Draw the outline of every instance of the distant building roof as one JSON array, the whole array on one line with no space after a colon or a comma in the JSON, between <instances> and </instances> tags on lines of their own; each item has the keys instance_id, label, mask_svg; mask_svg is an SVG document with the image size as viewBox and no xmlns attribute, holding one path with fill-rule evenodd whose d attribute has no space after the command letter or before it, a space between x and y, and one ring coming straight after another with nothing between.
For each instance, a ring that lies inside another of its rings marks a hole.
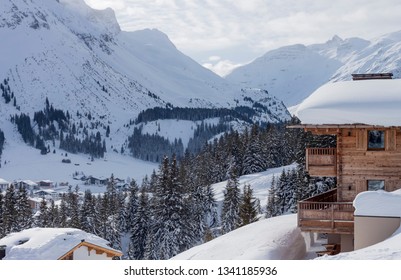
<instances>
[{"instance_id":1,"label":"distant building roof","mask_svg":"<svg viewBox=\"0 0 401 280\"><path fill-rule=\"evenodd\" d=\"M1 239L0 240L0 245L6 245L6 254L5 259L13 260L55 260L59 259L78 246L84 241L94 247L101 248L106 251L114 253L116 255L121 256L121 252L113 249L107 245L109 242L95 235L87 233L81 230L72 228L30 228L16 233L12 233Z\"/></svg>"},{"instance_id":2,"label":"distant building roof","mask_svg":"<svg viewBox=\"0 0 401 280\"><path fill-rule=\"evenodd\" d=\"M375 79L371 80L351 81L342 82L328 83L319 88L301 103L294 114L300 119L303 124L362 124L382 126L401 126L401 79Z\"/></svg>"},{"instance_id":3,"label":"distant building roof","mask_svg":"<svg viewBox=\"0 0 401 280\"><path fill-rule=\"evenodd\" d=\"M9 184L9 182L1 178L0 179L0 184Z\"/></svg>"}]
</instances>

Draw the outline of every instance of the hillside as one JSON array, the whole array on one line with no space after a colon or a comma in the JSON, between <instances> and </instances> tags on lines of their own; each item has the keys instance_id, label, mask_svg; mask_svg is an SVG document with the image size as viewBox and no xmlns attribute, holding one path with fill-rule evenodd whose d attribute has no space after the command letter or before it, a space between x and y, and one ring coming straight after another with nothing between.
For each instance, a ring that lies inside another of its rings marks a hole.
<instances>
[{"instance_id":1,"label":"hillside","mask_svg":"<svg viewBox=\"0 0 401 280\"><path fill-rule=\"evenodd\" d=\"M142 134L156 135L156 145L161 155L175 145L175 139L188 142L202 122L214 122L214 114L218 114L221 122L225 124L225 129L209 136L210 138L235 126L239 128L258 122L275 122L289 120L290 116L282 102L265 91L257 89L243 89L226 81L179 51L164 33L153 29L140 30L132 32L122 31L112 9L98 10L92 9L82 0L47 1L43 0L0 0L0 35L3 39L0 48L0 94L0 132L4 132L5 142L1 163L12 161L18 145L32 146L45 156L35 160L46 161L50 153L86 154L91 160L103 159L112 153L127 155L135 154L130 140L136 129ZM152 116L152 121L165 120L157 123L157 127L164 131L170 129L169 136L161 135L149 127L148 119L142 122L137 120L140 113L146 113L155 108L173 112L182 108L186 110L186 116ZM190 120L192 129L179 130L176 134L169 126L172 119L180 121L179 127L187 127ZM195 115L190 109L206 110L197 120L188 119L187 115ZM33 157L25 157L26 167ZM183 142L179 148L182 152L186 146ZM145 138L139 138L143 142L151 143Z\"/></svg>"},{"instance_id":2,"label":"hillside","mask_svg":"<svg viewBox=\"0 0 401 280\"><path fill-rule=\"evenodd\" d=\"M226 80L245 86L261 88L266 90L283 101L287 107L297 105L319 87L328 82L351 80L351 74L358 73L392 72L395 78L401 77L401 32L395 32L378 37L369 41L359 38L351 38L343 39L337 36L322 44L286 46L269 52L250 63L236 69L226 77Z\"/></svg>"}]
</instances>

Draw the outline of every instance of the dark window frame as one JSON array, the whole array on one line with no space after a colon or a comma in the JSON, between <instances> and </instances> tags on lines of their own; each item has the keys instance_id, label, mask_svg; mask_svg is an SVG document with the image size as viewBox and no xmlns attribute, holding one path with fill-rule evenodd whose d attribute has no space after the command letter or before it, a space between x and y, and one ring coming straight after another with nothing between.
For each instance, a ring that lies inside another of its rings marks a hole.
<instances>
[{"instance_id":1,"label":"dark window frame","mask_svg":"<svg viewBox=\"0 0 401 280\"><path fill-rule=\"evenodd\" d=\"M370 179L372 180L367 180L367 191L374 191L381 190L385 190L385 180L381 179ZM383 187L381 188L374 189L369 187L371 182L372 184L373 182L378 183L378 182L382 182L383 183Z\"/></svg>"},{"instance_id":2,"label":"dark window frame","mask_svg":"<svg viewBox=\"0 0 401 280\"><path fill-rule=\"evenodd\" d=\"M371 129L373 130L368 130L367 135L367 149L371 151L381 151L385 150L385 146L386 132L385 130L375 129ZM369 144L373 143L369 140L371 140L371 133L373 132L380 132L381 134L382 135L378 137L380 137L382 141L382 145L379 146L381 147L373 147Z\"/></svg>"}]
</instances>

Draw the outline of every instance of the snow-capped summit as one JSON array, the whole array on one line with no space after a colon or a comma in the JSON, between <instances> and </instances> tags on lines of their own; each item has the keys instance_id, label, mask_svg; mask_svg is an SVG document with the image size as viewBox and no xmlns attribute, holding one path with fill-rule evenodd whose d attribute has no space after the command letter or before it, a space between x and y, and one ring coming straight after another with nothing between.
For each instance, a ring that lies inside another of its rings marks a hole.
<instances>
[{"instance_id":1,"label":"snow-capped summit","mask_svg":"<svg viewBox=\"0 0 401 280\"><path fill-rule=\"evenodd\" d=\"M371 73L392 72L395 78L401 77L401 31L381 36L370 41L356 37L343 39L336 35L326 42L321 44L286 46L269 52L249 64L235 69L226 79L232 82L265 89L280 99L288 106L293 106L298 104L307 97L319 87L328 82L351 80L351 73Z\"/></svg>"}]
</instances>

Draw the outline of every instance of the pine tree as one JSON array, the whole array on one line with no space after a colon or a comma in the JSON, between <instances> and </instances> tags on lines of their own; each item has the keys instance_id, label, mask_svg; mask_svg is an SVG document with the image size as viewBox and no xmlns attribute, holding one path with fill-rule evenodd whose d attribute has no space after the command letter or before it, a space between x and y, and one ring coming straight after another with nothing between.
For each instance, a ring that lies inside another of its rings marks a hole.
<instances>
[{"instance_id":1,"label":"pine tree","mask_svg":"<svg viewBox=\"0 0 401 280\"><path fill-rule=\"evenodd\" d=\"M138 193L139 189L137 184L135 180L132 180L130 183L129 194L126 213L126 221L127 219L125 231L130 231L133 227L138 210L139 204L138 197Z\"/></svg>"},{"instance_id":2,"label":"pine tree","mask_svg":"<svg viewBox=\"0 0 401 280\"><path fill-rule=\"evenodd\" d=\"M258 210L258 205L257 200L253 195L253 191L250 185L248 184L244 186L241 204L240 203L240 208L239 212L241 220L241 224L240 226L246 225L254 222L258 220L257 216L259 211Z\"/></svg>"},{"instance_id":3,"label":"pine tree","mask_svg":"<svg viewBox=\"0 0 401 280\"><path fill-rule=\"evenodd\" d=\"M95 202L94 197L89 189L85 191L82 206L80 209L80 219L81 229L87 232L91 233L95 233L95 218L96 213L95 206Z\"/></svg>"},{"instance_id":4,"label":"pine tree","mask_svg":"<svg viewBox=\"0 0 401 280\"><path fill-rule=\"evenodd\" d=\"M151 225L150 233L145 251L145 258L150 259L168 259L189 247L193 240L185 222L181 218L189 214L183 198L182 187L178 179L178 169L175 157L174 157L170 167L169 159L165 156L160 169L154 197L154 207L153 211L154 219Z\"/></svg>"},{"instance_id":5,"label":"pine tree","mask_svg":"<svg viewBox=\"0 0 401 280\"><path fill-rule=\"evenodd\" d=\"M71 188L69 188L68 199L68 204L69 202L68 208L70 213L68 223L68 227L80 229L81 228L80 219L80 215L79 200L78 202L79 193L78 195L79 189L77 185L74 192L71 191Z\"/></svg>"},{"instance_id":6,"label":"pine tree","mask_svg":"<svg viewBox=\"0 0 401 280\"><path fill-rule=\"evenodd\" d=\"M0 240L3 236L4 238L5 233L4 228L4 220L3 213L4 215L3 210L4 202L4 197L1 191L0 193Z\"/></svg>"},{"instance_id":7,"label":"pine tree","mask_svg":"<svg viewBox=\"0 0 401 280\"><path fill-rule=\"evenodd\" d=\"M149 198L146 192L146 188L142 184L141 192L139 198L139 203L137 209L131 221L131 228L130 232L131 234L130 241L130 245L128 254L130 259L140 260L144 259L145 255L146 241L147 241L150 222L149 211Z\"/></svg>"},{"instance_id":8,"label":"pine tree","mask_svg":"<svg viewBox=\"0 0 401 280\"><path fill-rule=\"evenodd\" d=\"M49 219L47 203L45 199L46 198L42 198L39 208L39 212L36 214L35 219L35 225L38 227L49 227Z\"/></svg>"},{"instance_id":9,"label":"pine tree","mask_svg":"<svg viewBox=\"0 0 401 280\"><path fill-rule=\"evenodd\" d=\"M13 184L10 184L7 188L5 194L3 210L3 222L4 234L7 234L11 232L18 231L18 218L17 203L17 199L15 189Z\"/></svg>"},{"instance_id":10,"label":"pine tree","mask_svg":"<svg viewBox=\"0 0 401 280\"><path fill-rule=\"evenodd\" d=\"M56 206L54 200L51 200L50 207L48 208L49 226L50 227L59 227L59 209L57 205Z\"/></svg>"},{"instance_id":11,"label":"pine tree","mask_svg":"<svg viewBox=\"0 0 401 280\"><path fill-rule=\"evenodd\" d=\"M239 212L240 200L240 194L238 177L236 171L236 169L232 160L229 172L229 178L228 178L225 190L222 211L221 216L222 234L227 233L235 229L241 224Z\"/></svg>"},{"instance_id":12,"label":"pine tree","mask_svg":"<svg viewBox=\"0 0 401 280\"><path fill-rule=\"evenodd\" d=\"M61 198L60 205L58 223L59 227L64 228L68 227L67 226L68 214L68 211L69 213L67 203L66 201L67 199L65 194L63 194Z\"/></svg>"},{"instance_id":13,"label":"pine tree","mask_svg":"<svg viewBox=\"0 0 401 280\"><path fill-rule=\"evenodd\" d=\"M28 195L26 190L24 187L20 186L18 189L18 195L17 193L18 198L17 201L16 208L18 215L18 229L19 231L25 229L26 229L31 227L33 223L32 211L28 201Z\"/></svg>"},{"instance_id":14,"label":"pine tree","mask_svg":"<svg viewBox=\"0 0 401 280\"><path fill-rule=\"evenodd\" d=\"M268 199L266 207L266 218L274 217L280 214L279 213L279 212L277 200L277 191L275 175L274 177L273 175L271 185L268 191Z\"/></svg>"}]
</instances>

